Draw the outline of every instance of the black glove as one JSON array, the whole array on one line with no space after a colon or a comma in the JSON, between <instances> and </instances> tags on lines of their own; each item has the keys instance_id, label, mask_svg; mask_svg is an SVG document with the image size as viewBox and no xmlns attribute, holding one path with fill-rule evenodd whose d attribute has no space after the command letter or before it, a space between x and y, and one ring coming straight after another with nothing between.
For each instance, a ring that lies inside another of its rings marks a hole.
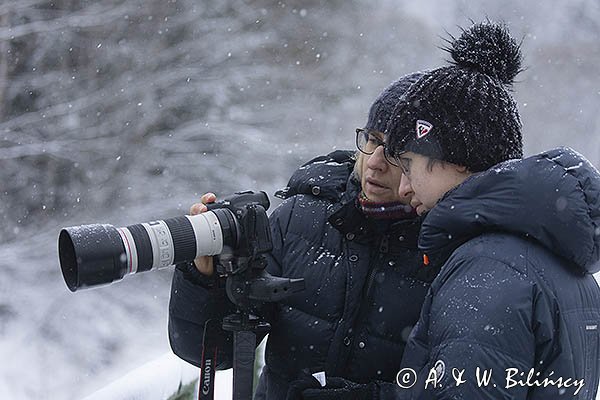
<instances>
[{"instance_id":1,"label":"black glove","mask_svg":"<svg viewBox=\"0 0 600 400\"><path fill-rule=\"evenodd\" d=\"M316 389L321 388L321 386L317 379L310 375L307 375L302 378L291 382L287 393L286 400L302 400L303 396L302 394L305 390L310 389Z\"/></svg>"},{"instance_id":2,"label":"black glove","mask_svg":"<svg viewBox=\"0 0 600 400\"><path fill-rule=\"evenodd\" d=\"M290 387L294 386L296 396L300 393L300 397L290 397L289 391L287 400L372 400L377 399L378 393L378 388L377 384L373 382L366 384L360 384L338 377L331 377L326 379L327 383L326 387L321 387L317 380L313 378L314 383L309 381L301 384L297 381L293 382Z\"/></svg>"}]
</instances>

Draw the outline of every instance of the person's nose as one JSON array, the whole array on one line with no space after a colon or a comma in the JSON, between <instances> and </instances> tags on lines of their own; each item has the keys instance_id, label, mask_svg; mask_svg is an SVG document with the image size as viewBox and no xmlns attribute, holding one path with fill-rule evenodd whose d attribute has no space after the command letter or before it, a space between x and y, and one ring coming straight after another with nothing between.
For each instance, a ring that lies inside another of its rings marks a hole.
<instances>
[{"instance_id":1,"label":"person's nose","mask_svg":"<svg viewBox=\"0 0 600 400\"><path fill-rule=\"evenodd\" d=\"M400 184L398 190L398 194L400 198L405 199L409 202L412 200L412 197L414 193L410 180L408 179L404 173L401 175Z\"/></svg>"},{"instance_id":2,"label":"person's nose","mask_svg":"<svg viewBox=\"0 0 600 400\"><path fill-rule=\"evenodd\" d=\"M389 166L384 156L384 146L380 144L375 150L368 158L367 163L368 168L375 170L385 171Z\"/></svg>"}]
</instances>

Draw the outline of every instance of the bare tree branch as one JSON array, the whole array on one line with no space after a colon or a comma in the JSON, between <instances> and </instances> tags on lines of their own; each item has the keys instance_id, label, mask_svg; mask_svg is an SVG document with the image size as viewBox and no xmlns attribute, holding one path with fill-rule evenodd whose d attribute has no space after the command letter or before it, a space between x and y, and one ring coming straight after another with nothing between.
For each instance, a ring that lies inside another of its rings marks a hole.
<instances>
[{"instance_id":1,"label":"bare tree branch","mask_svg":"<svg viewBox=\"0 0 600 400\"><path fill-rule=\"evenodd\" d=\"M95 9L98 7L91 7L80 12L51 20L36 21L11 27L5 27L0 30L0 40L6 40L18 38L28 35L35 34L45 34L63 29L84 28L103 26L109 24L115 20L121 19L128 11L132 11L132 6L127 3L114 7L106 7L99 9Z\"/></svg>"}]
</instances>

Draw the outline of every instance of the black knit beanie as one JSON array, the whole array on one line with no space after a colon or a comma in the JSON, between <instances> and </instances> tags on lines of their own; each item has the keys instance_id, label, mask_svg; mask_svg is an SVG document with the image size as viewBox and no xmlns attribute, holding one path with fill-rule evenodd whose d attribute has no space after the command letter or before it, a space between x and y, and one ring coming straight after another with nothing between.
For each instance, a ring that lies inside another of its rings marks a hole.
<instances>
[{"instance_id":1,"label":"black knit beanie","mask_svg":"<svg viewBox=\"0 0 600 400\"><path fill-rule=\"evenodd\" d=\"M401 97L403 96L413 83L417 82L424 74L416 71L415 73L405 75L389 85L376 99L370 108L367 122L364 128L365 130L370 131L384 132L391 114Z\"/></svg>"},{"instance_id":2,"label":"black knit beanie","mask_svg":"<svg viewBox=\"0 0 600 400\"><path fill-rule=\"evenodd\" d=\"M429 71L410 87L403 98L398 102L386 128L392 151L397 154L408 151L467 167L472 172L480 172L506 159L523 158L521 124L516 104L510 93L510 88L516 75L521 71L521 56L520 47L510 35L506 26L488 21L471 26L457 39L448 40L450 47L443 49L450 53L453 60L449 65Z\"/></svg>"}]
</instances>

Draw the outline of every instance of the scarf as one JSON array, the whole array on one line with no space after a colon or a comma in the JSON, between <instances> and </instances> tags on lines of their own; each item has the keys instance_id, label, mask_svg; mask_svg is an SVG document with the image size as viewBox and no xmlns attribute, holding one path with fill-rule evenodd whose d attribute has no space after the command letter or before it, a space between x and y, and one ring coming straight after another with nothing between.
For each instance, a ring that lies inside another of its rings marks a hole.
<instances>
[{"instance_id":1,"label":"scarf","mask_svg":"<svg viewBox=\"0 0 600 400\"><path fill-rule=\"evenodd\" d=\"M409 219L417 216L416 211L409 205L404 204L398 201L392 202L377 202L369 200L361 190L358 196L358 205L360 210L367 216L377 219Z\"/></svg>"}]
</instances>

